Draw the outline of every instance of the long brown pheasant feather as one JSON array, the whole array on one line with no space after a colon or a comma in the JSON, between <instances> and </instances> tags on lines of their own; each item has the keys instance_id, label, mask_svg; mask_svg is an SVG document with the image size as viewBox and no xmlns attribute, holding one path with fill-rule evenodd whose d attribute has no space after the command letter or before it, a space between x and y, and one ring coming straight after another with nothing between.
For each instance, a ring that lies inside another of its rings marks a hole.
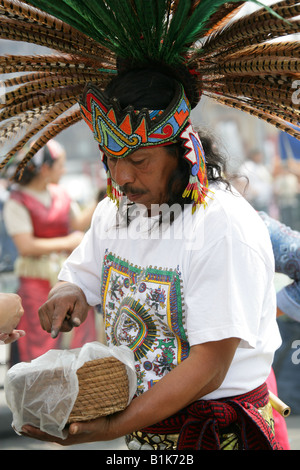
<instances>
[{"instance_id":1,"label":"long brown pheasant feather","mask_svg":"<svg viewBox=\"0 0 300 470\"><path fill-rule=\"evenodd\" d=\"M298 18L300 13L300 3L289 0L285 0L272 5L272 9L284 18L284 21L261 9L217 29L209 36L205 38L201 45L190 54L190 66L194 68L196 75L201 83L204 94L224 105L238 109L255 116L300 139L300 124L299 103L295 97L295 84L300 83L299 40L278 41L282 38L300 31L300 23Z\"/></svg>"},{"instance_id":2,"label":"long brown pheasant feather","mask_svg":"<svg viewBox=\"0 0 300 470\"><path fill-rule=\"evenodd\" d=\"M2 84L6 88L0 104L0 143L12 143L0 165L1 169L29 140L37 140L25 157L22 167L39 148L61 131L81 119L77 103L87 82L92 82L103 89L117 72L117 56L133 64L159 63L173 70L182 65L192 74L199 91L220 103L249 113L300 139L299 103L295 99L295 86L300 80L299 39L289 41L287 36L300 33L300 2L292 0L274 1L270 9L265 8L256 0L248 0L261 6L251 14L235 16L247 2L214 0L153 0L149 3L142 0L88 0L84 2L72 0L0 0L0 38L31 43L46 47L45 54L29 55L9 55L0 57L0 74L18 74L5 78Z\"/></svg>"}]
</instances>

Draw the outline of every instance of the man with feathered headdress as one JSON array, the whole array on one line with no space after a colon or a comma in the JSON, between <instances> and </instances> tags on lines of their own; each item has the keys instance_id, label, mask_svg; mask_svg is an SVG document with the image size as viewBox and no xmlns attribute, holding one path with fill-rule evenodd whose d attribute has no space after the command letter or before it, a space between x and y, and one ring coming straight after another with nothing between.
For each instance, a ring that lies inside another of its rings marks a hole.
<instances>
[{"instance_id":1,"label":"man with feathered headdress","mask_svg":"<svg viewBox=\"0 0 300 470\"><path fill-rule=\"evenodd\" d=\"M280 74L284 71L287 84L299 73L298 45L264 44L267 40L294 32L299 28L294 18L300 9L288 0L279 3L270 11L262 9L236 22L230 22L232 15L245 2L171 1L64 1L31 0L17 10L23 36L31 38L36 33L41 41L61 51L59 57L49 56L48 61L34 58L7 58L6 65L25 70L36 65L43 73L36 82L32 76L20 78L27 83L15 92L6 93L5 119L36 106L41 114L41 122L32 133L51 123L24 160L24 164L49 137L82 118L90 127L99 146L107 174L108 197L97 206L89 232L60 272L60 283L51 291L48 301L40 309L41 326L54 336L84 322L89 305L101 304L104 312L107 341L110 345L126 344L134 352L138 381L137 395L125 410L111 417L70 425L69 434L62 444L112 439L125 434L129 449L280 449L273 432L266 381L269 374L274 353L280 342L276 319L275 293L273 289L274 264L271 244L266 227L254 210L235 192L224 178L224 161L206 137L201 139L190 123L190 113L203 91L218 101L255 115L294 135L298 112L289 106L290 97L283 88ZM46 441L51 437L26 425L23 432ZM79 98L80 108L64 118L60 115ZM5 9L10 23L15 22L16 12L7 5ZM22 140L10 151L3 165L20 144ZM9 109L9 103L17 100L14 110ZM28 3L44 10L35 12ZM52 92L40 92L50 86Z\"/></svg>"},{"instance_id":2,"label":"man with feathered headdress","mask_svg":"<svg viewBox=\"0 0 300 470\"><path fill-rule=\"evenodd\" d=\"M203 143L189 121L190 103L182 84L167 74L151 69L135 69L121 75L110 83L104 93L88 84L81 100L82 111L98 142L108 176L108 197L97 207L91 228L80 247L73 252L60 274L61 281L51 293L47 302L40 310L41 325L55 336L60 329L64 330L84 321L86 307L102 303L108 345L126 344L135 354L138 383L137 396L125 410L107 419L96 420L90 424L71 424L67 444L79 436L105 440L126 434L129 449L157 447L156 438L161 448L278 448L271 426L272 418L264 419L260 413L268 408L268 393L265 382L270 370L274 352L280 343L275 317L275 298L272 286L273 272L272 250L266 227L252 208L230 186L222 176L222 158L214 154L204 138ZM68 309L71 319L65 322L65 313Z\"/></svg>"}]
</instances>

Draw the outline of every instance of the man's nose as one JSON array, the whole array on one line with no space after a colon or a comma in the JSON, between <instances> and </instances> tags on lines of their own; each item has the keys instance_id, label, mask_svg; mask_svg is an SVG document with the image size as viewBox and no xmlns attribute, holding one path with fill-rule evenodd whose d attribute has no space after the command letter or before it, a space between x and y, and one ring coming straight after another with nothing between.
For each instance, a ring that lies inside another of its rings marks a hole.
<instances>
[{"instance_id":1,"label":"man's nose","mask_svg":"<svg viewBox=\"0 0 300 470\"><path fill-rule=\"evenodd\" d=\"M112 176L114 180L119 186L123 186L128 183L133 183L135 179L133 169L131 164L130 166L130 162L126 161L126 157L123 159L117 159L117 161L114 166L114 168L112 172Z\"/></svg>"}]
</instances>

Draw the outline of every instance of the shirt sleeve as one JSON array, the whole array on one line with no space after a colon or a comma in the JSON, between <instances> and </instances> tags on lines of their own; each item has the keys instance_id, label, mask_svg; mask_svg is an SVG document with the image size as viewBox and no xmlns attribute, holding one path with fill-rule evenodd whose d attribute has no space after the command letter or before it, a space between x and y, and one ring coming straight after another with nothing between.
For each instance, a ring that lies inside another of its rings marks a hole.
<instances>
[{"instance_id":1,"label":"shirt sleeve","mask_svg":"<svg viewBox=\"0 0 300 470\"><path fill-rule=\"evenodd\" d=\"M33 233L33 227L30 215L27 209L23 205L13 199L9 199L5 202L3 214L5 226L8 233L11 236L17 235L23 233Z\"/></svg>"},{"instance_id":2,"label":"shirt sleeve","mask_svg":"<svg viewBox=\"0 0 300 470\"><path fill-rule=\"evenodd\" d=\"M266 291L272 289L273 279L272 269L266 265L262 257L252 248L237 238L227 235L222 238L206 250L203 255L199 250L197 257L194 253L191 257L191 267L187 287L186 303L187 307L187 328L189 341L191 345L233 337L241 338L240 347L255 347L258 339L260 320L267 306ZM274 313L275 311L275 298L274 300Z\"/></svg>"}]
</instances>

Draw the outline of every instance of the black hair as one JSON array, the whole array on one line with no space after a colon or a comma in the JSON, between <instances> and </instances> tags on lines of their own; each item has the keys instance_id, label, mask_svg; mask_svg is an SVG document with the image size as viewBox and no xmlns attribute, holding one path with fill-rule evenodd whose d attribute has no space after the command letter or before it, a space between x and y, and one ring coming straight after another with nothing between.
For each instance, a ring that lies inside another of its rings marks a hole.
<instances>
[{"instance_id":1,"label":"black hair","mask_svg":"<svg viewBox=\"0 0 300 470\"><path fill-rule=\"evenodd\" d=\"M178 155L178 165L169 182L168 189L168 196L169 194L168 204L170 205L174 203L180 204L182 207L186 204L192 203L194 201L189 197L182 198L183 191L187 187L190 175L190 166L186 159L182 158L186 150L184 149L180 143L176 143L165 147L166 150L175 156ZM207 176L209 183L219 182L220 183L224 183L226 188L230 189L230 182L224 177L227 172L226 158L217 147L213 137L206 132L199 131L198 134L202 144L205 155Z\"/></svg>"},{"instance_id":2,"label":"black hair","mask_svg":"<svg viewBox=\"0 0 300 470\"><path fill-rule=\"evenodd\" d=\"M20 178L20 170L14 175L13 180L23 186L25 186L31 182L39 173L42 165L46 164L51 168L55 161L49 149L48 145L46 145L38 152L41 152L41 159L37 165L35 155L27 164L23 170L22 176Z\"/></svg>"},{"instance_id":3,"label":"black hair","mask_svg":"<svg viewBox=\"0 0 300 470\"><path fill-rule=\"evenodd\" d=\"M176 69L169 67L164 64L150 63L145 67L135 67L126 61L119 59L117 61L118 74L108 85L105 90L111 98L115 96L125 107L130 104L134 105L135 109L141 109L146 106L149 109L165 109L171 101L174 95L175 83L178 82L183 85L186 95L191 105L192 109L199 103L200 96L198 88L200 84L196 84L195 78L185 66L177 66Z\"/></svg>"},{"instance_id":4,"label":"black hair","mask_svg":"<svg viewBox=\"0 0 300 470\"><path fill-rule=\"evenodd\" d=\"M155 109L165 109L170 103L174 95L176 83L175 80L158 71L150 69L136 69L120 74L110 82L105 91L109 98L116 98L118 101L122 109L124 109L131 104L136 110L141 110L142 108Z\"/></svg>"}]
</instances>

